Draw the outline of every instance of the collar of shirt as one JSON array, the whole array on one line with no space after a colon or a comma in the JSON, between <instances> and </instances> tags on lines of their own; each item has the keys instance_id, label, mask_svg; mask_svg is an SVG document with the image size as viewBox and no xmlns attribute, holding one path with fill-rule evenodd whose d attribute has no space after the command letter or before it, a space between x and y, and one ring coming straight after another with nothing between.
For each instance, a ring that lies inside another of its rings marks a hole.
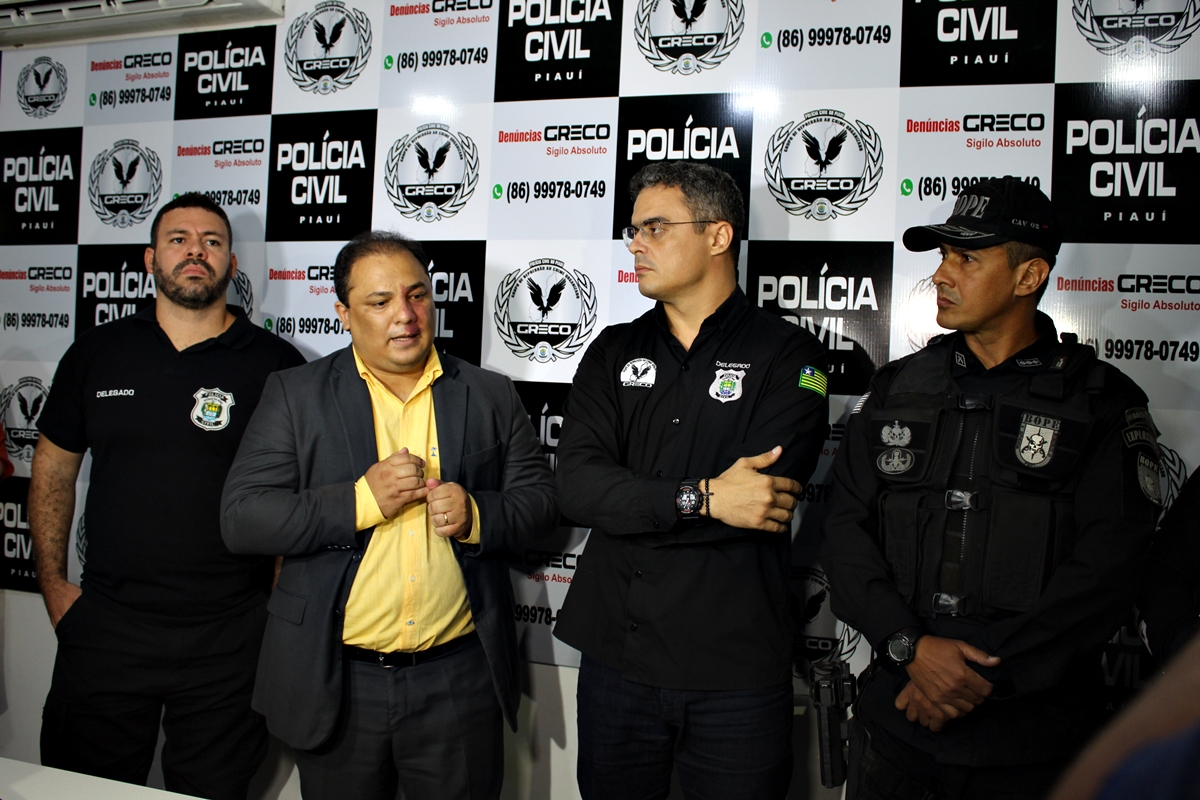
<instances>
[{"instance_id":1,"label":"collar of shirt","mask_svg":"<svg viewBox=\"0 0 1200 800\"><path fill-rule=\"evenodd\" d=\"M356 367L360 375L368 385L389 394L399 402L404 404L416 397L426 388L430 386L443 372L442 366L436 348L431 348L423 373L407 399L400 399L377 378L362 361L357 351L352 345L352 351L355 359Z\"/></svg>"},{"instance_id":2,"label":"collar of shirt","mask_svg":"<svg viewBox=\"0 0 1200 800\"><path fill-rule=\"evenodd\" d=\"M197 352L217 344L233 349L241 349L249 345L254 339L256 326L249 320L241 307L227 304L225 309L235 317L234 322L219 335L193 345L182 352ZM151 325L159 339L173 350L174 346L159 324L156 315L156 304L152 303L132 317L136 325Z\"/></svg>"},{"instance_id":3,"label":"collar of shirt","mask_svg":"<svg viewBox=\"0 0 1200 800\"><path fill-rule=\"evenodd\" d=\"M712 335L734 324L747 314L750 308L749 300L739 286L735 288L725 301L710 315L703 322L691 349ZM664 338L672 347L683 351L682 345L671 332L670 325L662 301L657 301L654 309L655 319Z\"/></svg>"},{"instance_id":4,"label":"collar of shirt","mask_svg":"<svg viewBox=\"0 0 1200 800\"><path fill-rule=\"evenodd\" d=\"M1035 318L1035 323L1039 336L1038 340L988 371L967 345L964 334L957 332L950 335L951 346L954 353L951 368L951 375L956 378L969 375L996 374L1011 371L1023 372L1032 371L1039 371L1049 366L1048 360L1044 356L1058 344L1058 335L1053 321L1047 314L1038 311Z\"/></svg>"}]
</instances>

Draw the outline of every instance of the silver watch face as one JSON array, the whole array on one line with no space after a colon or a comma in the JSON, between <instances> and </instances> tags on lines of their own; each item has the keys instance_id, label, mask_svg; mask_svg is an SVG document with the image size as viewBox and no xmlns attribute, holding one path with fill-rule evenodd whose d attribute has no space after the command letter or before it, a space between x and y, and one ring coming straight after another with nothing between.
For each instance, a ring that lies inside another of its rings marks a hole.
<instances>
[{"instance_id":1,"label":"silver watch face","mask_svg":"<svg viewBox=\"0 0 1200 800\"><path fill-rule=\"evenodd\" d=\"M890 639L887 646L888 654L892 659L898 663L903 663L908 661L912 652L912 645L906 640L899 637Z\"/></svg>"},{"instance_id":2,"label":"silver watch face","mask_svg":"<svg viewBox=\"0 0 1200 800\"><path fill-rule=\"evenodd\" d=\"M679 512L683 514L693 514L697 512L700 506L700 493L693 487L689 486L685 486L678 489L676 502Z\"/></svg>"}]
</instances>

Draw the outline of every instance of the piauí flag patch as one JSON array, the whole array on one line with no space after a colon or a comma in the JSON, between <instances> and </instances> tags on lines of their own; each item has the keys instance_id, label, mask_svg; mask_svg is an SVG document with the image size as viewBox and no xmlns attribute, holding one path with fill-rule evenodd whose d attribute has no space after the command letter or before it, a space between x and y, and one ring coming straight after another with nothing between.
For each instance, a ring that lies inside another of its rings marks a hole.
<instances>
[{"instance_id":1,"label":"piau\u00ed flag patch","mask_svg":"<svg viewBox=\"0 0 1200 800\"><path fill-rule=\"evenodd\" d=\"M799 381L799 386L808 389L817 393L823 397L827 396L827 392L828 380L825 374L815 367L809 366L804 366L801 371Z\"/></svg>"}]
</instances>

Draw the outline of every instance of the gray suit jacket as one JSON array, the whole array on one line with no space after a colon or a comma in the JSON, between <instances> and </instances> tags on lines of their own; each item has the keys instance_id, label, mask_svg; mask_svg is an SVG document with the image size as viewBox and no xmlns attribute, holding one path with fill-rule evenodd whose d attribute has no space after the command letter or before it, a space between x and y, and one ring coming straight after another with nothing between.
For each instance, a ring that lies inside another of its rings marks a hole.
<instances>
[{"instance_id":1,"label":"gray suit jacket","mask_svg":"<svg viewBox=\"0 0 1200 800\"><path fill-rule=\"evenodd\" d=\"M270 613L259 664L252 707L266 716L270 730L297 749L313 749L332 733L343 699L341 646L345 603L373 530L355 532L355 482L378 458L370 397L349 347L312 363L271 375L243 438L222 496L222 536L232 552L285 556L278 583L267 605ZM517 646L507 552L521 552L528 542L552 532L559 516L553 477L513 383L506 377L475 367L449 355L440 355L444 372L432 386L443 480L462 484L476 500L481 518L481 544L452 543L466 585L472 616L491 669L494 687L508 722L514 727L519 696Z\"/></svg>"}]
</instances>

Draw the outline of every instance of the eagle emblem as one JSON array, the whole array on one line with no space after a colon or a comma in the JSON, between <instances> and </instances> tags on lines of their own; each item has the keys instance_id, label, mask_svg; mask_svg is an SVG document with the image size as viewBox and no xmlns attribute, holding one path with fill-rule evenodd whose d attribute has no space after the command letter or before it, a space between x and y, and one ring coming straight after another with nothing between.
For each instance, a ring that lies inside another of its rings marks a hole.
<instances>
[{"instance_id":1,"label":"eagle emblem","mask_svg":"<svg viewBox=\"0 0 1200 800\"><path fill-rule=\"evenodd\" d=\"M628 362L622 369L620 375L621 385L627 387L651 388L654 384L656 379L656 363L646 358L635 358Z\"/></svg>"}]
</instances>

